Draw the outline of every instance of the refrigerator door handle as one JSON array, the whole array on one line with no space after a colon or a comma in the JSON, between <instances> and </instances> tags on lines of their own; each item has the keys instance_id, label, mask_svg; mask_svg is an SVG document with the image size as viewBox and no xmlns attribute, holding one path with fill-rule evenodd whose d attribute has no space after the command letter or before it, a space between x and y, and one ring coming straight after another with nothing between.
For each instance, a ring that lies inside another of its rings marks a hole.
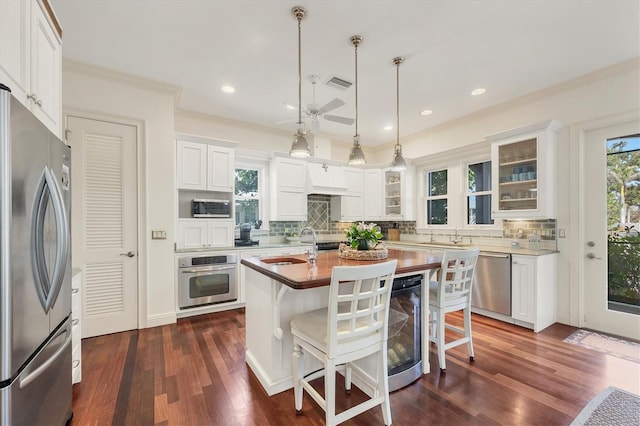
<instances>
[{"instance_id":1,"label":"refrigerator door handle","mask_svg":"<svg viewBox=\"0 0 640 426\"><path fill-rule=\"evenodd\" d=\"M46 207L49 200L49 192L46 187L47 183L48 169L45 167L36 186L36 192L32 209L32 214L31 227L30 231L31 235L31 245L32 269L37 295L45 313L48 313L47 300L50 286L45 259L44 248L44 226Z\"/></svg>"},{"instance_id":2,"label":"refrigerator door handle","mask_svg":"<svg viewBox=\"0 0 640 426\"><path fill-rule=\"evenodd\" d=\"M52 171L45 167L37 186L36 198L34 203L31 228L32 238L32 265L38 298L46 314L54 305L63 282L69 253L69 233L67 216L56 179ZM44 224L47 204L51 199L56 225L56 257L51 282L47 271L44 252Z\"/></svg>"},{"instance_id":3,"label":"refrigerator door handle","mask_svg":"<svg viewBox=\"0 0 640 426\"><path fill-rule=\"evenodd\" d=\"M68 327L64 327L63 329L59 331L53 339L54 340L63 334L67 333L67 337L64 342L49 359L42 364L24 378L20 378L19 384L19 388L23 389L45 372L63 353L67 347L71 344L72 338L72 334L68 331Z\"/></svg>"},{"instance_id":4,"label":"refrigerator door handle","mask_svg":"<svg viewBox=\"0 0 640 426\"><path fill-rule=\"evenodd\" d=\"M50 291L47 300L47 311L55 304L64 280L69 252L69 227L64 203L56 177L53 171L50 171L50 181L47 186L50 192L55 214L57 239L56 250L56 258Z\"/></svg>"}]
</instances>

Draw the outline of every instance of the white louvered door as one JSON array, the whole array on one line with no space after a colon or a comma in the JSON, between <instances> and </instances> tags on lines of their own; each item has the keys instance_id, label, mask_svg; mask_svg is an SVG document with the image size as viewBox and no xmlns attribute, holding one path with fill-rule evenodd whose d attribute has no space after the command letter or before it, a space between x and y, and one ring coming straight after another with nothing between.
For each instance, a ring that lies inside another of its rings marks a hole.
<instances>
[{"instance_id":1,"label":"white louvered door","mask_svg":"<svg viewBox=\"0 0 640 426\"><path fill-rule=\"evenodd\" d=\"M72 265L83 269L82 332L84 338L138 328L138 270L137 211L136 128L132 126L68 116L67 127L70 131L68 141L72 148Z\"/></svg>"}]
</instances>

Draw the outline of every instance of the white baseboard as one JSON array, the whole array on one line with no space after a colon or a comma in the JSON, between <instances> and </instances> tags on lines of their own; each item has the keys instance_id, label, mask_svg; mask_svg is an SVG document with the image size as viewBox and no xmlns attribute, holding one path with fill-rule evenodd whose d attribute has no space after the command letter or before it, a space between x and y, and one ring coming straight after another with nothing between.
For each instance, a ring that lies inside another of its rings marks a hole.
<instances>
[{"instance_id":1,"label":"white baseboard","mask_svg":"<svg viewBox=\"0 0 640 426\"><path fill-rule=\"evenodd\" d=\"M571 317L569 313L557 313L556 316L556 322L564 324L573 326L577 326L576 324L572 324L571 319Z\"/></svg>"},{"instance_id":2,"label":"white baseboard","mask_svg":"<svg viewBox=\"0 0 640 426\"><path fill-rule=\"evenodd\" d=\"M289 389L293 389L293 380L290 375L289 378L278 381L273 381L260 365L251 352L248 349L245 353L245 361L260 382L262 386L269 396L276 394Z\"/></svg>"},{"instance_id":3,"label":"white baseboard","mask_svg":"<svg viewBox=\"0 0 640 426\"><path fill-rule=\"evenodd\" d=\"M156 315L151 315L147 316L146 327L143 328L149 328L159 326L176 323L177 321L176 312L170 312Z\"/></svg>"}]
</instances>

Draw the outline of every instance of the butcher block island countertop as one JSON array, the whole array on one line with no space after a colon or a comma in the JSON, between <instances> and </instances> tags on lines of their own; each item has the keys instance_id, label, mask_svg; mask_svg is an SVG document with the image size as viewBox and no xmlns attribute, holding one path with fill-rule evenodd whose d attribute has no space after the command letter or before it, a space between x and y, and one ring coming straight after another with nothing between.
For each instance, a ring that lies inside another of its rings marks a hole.
<instances>
[{"instance_id":1,"label":"butcher block island countertop","mask_svg":"<svg viewBox=\"0 0 640 426\"><path fill-rule=\"evenodd\" d=\"M428 279L430 271L439 268L442 254L388 249L388 259L375 261L357 261L339 258L338 251L320 252L315 263L309 263L306 255L267 257L248 257L241 260L246 308L246 362L258 379L267 393L272 395L292 388L292 373L291 356L293 349L290 321L294 316L313 310L326 307L328 302L328 292L333 266L351 266L372 264L394 259L398 261L396 276L404 275L423 274L422 309L423 326L422 335L423 373L428 373L430 368L428 357L428 340L425 326L428 313ZM320 368L320 363L307 362L308 373ZM365 392L371 393L355 376L352 381ZM367 364L366 359L362 367L367 371L376 371L373 363Z\"/></svg>"},{"instance_id":2,"label":"butcher block island countertop","mask_svg":"<svg viewBox=\"0 0 640 426\"><path fill-rule=\"evenodd\" d=\"M307 260L307 254L299 255L267 258L251 257L243 259L241 263L246 266L284 284L293 289L300 290L329 285L331 277L332 267L337 266L352 266L379 263L394 259L398 261L396 276L439 268L442 257L441 253L426 253L392 249L388 249L388 259L373 261L358 261L339 258L338 251L325 251L319 253L315 264L310 264ZM286 263L291 259L301 260L301 263L282 265L278 263Z\"/></svg>"}]
</instances>

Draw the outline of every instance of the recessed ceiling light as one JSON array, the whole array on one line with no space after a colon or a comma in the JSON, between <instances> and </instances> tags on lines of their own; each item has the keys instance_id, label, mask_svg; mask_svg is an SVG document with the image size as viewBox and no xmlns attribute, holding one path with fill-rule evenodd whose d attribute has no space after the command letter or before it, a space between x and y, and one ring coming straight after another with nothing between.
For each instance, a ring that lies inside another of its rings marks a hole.
<instances>
[{"instance_id":1,"label":"recessed ceiling light","mask_svg":"<svg viewBox=\"0 0 640 426\"><path fill-rule=\"evenodd\" d=\"M433 111L431 110L424 110L419 113L424 116L431 115Z\"/></svg>"},{"instance_id":2,"label":"recessed ceiling light","mask_svg":"<svg viewBox=\"0 0 640 426\"><path fill-rule=\"evenodd\" d=\"M221 90L225 93L229 93L227 94L233 93L235 92L235 88L233 86L227 85L225 85L221 87Z\"/></svg>"},{"instance_id":3,"label":"recessed ceiling light","mask_svg":"<svg viewBox=\"0 0 640 426\"><path fill-rule=\"evenodd\" d=\"M391 125L386 125L385 127L384 125L384 130L392 130L393 128L393 126Z\"/></svg>"},{"instance_id":4,"label":"recessed ceiling light","mask_svg":"<svg viewBox=\"0 0 640 426\"><path fill-rule=\"evenodd\" d=\"M486 91L486 89L484 88L476 88L478 89L474 89L471 93L471 95L476 96L484 94Z\"/></svg>"}]
</instances>

